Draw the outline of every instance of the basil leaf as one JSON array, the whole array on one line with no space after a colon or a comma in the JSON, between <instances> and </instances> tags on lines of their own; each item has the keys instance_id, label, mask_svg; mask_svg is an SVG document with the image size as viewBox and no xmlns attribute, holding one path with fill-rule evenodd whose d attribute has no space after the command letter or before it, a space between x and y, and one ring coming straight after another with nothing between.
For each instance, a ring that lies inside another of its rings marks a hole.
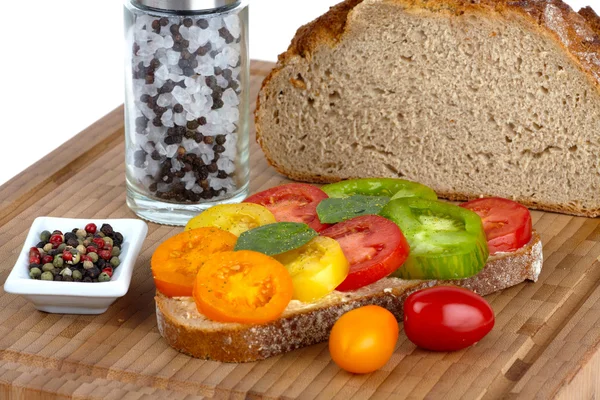
<instances>
[{"instance_id":1,"label":"basil leaf","mask_svg":"<svg viewBox=\"0 0 600 400\"><path fill-rule=\"evenodd\" d=\"M283 253L298 248L302 246L318 235L318 233L307 225L303 223L287 222L280 222L261 226L242 233L237 240L234 250L250 250L259 252L268 255L274 255Z\"/></svg>"},{"instance_id":2,"label":"basil leaf","mask_svg":"<svg viewBox=\"0 0 600 400\"><path fill-rule=\"evenodd\" d=\"M391 199L385 196L375 196L353 195L345 198L328 198L321 201L318 205L316 210L321 223L336 223L356 217L364 215L377 215Z\"/></svg>"}]
</instances>

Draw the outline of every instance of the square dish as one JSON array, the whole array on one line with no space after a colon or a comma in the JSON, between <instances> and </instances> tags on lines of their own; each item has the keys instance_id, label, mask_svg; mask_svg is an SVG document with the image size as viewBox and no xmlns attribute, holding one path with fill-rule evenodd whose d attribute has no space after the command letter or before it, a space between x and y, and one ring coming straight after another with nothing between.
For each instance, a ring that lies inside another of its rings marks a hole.
<instances>
[{"instance_id":1,"label":"square dish","mask_svg":"<svg viewBox=\"0 0 600 400\"><path fill-rule=\"evenodd\" d=\"M38 310L51 313L80 314L102 314L118 298L126 294L129 287L136 259L140 251L148 230L147 224L143 220L131 219L83 219L48 217L38 217L34 221L30 229L19 257L4 285L4 290L9 293L22 295L34 304ZM45 230L59 230L67 232L76 227L82 228L91 221L99 227L104 223L111 225L115 231L122 232L124 240L120 256L120 265L115 270L111 281L96 283L49 281L36 280L29 277L28 260L29 249L38 243L40 233Z\"/></svg>"}]
</instances>

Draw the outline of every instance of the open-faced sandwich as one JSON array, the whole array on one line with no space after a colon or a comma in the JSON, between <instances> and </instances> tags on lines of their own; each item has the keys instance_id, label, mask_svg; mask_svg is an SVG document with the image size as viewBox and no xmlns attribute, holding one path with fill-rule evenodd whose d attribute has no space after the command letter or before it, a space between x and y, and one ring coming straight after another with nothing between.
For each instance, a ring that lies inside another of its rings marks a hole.
<instances>
[{"instance_id":1,"label":"open-faced sandwich","mask_svg":"<svg viewBox=\"0 0 600 400\"><path fill-rule=\"evenodd\" d=\"M357 179L319 187L297 183L279 186L251 196L242 204L214 206L190 221L185 231L160 244L152 259L152 270L157 289L156 306L159 331L172 347L196 357L227 362L248 362L262 359L327 340L334 324L348 311L367 305L382 306L402 322L404 301L410 294L425 288L441 285L459 285L483 296L527 280L536 281L542 267L542 247L539 236L533 231L530 212L520 204L502 198L482 198L458 206L437 200L435 192L426 186L401 179Z\"/></svg>"}]
</instances>

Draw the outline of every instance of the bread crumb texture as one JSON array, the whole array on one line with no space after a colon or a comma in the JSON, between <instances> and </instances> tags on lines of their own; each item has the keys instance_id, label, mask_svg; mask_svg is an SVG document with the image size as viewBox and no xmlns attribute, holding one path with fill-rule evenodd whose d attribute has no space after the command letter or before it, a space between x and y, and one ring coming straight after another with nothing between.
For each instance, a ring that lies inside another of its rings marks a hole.
<instances>
[{"instance_id":1,"label":"bread crumb texture","mask_svg":"<svg viewBox=\"0 0 600 400\"><path fill-rule=\"evenodd\" d=\"M358 177L398 177L418 181L435 189L443 197L462 201L482 196L499 196L512 199L534 208L594 217L600 215L600 43L598 18L590 8L577 14L561 1L349 0L332 8L328 13L300 29L287 52L281 55L277 66L263 84L256 111L257 138L272 166L292 179L313 182L329 182Z\"/></svg>"}]
</instances>

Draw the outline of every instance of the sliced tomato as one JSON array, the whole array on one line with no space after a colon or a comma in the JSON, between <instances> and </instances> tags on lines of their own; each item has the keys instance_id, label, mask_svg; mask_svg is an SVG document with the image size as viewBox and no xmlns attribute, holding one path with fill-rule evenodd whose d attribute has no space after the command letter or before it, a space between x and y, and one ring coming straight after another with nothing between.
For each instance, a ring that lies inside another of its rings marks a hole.
<instances>
[{"instance_id":1,"label":"sliced tomato","mask_svg":"<svg viewBox=\"0 0 600 400\"><path fill-rule=\"evenodd\" d=\"M272 212L278 222L299 222L308 224L309 226L319 232L331 225L322 224L318 218L316 208L320 201L328 197L327 194L317 187L308 184L298 183L292 183L271 188L248 197L244 202L249 203L256 203L264 206Z\"/></svg>"},{"instance_id":2,"label":"sliced tomato","mask_svg":"<svg viewBox=\"0 0 600 400\"><path fill-rule=\"evenodd\" d=\"M345 291L354 290L377 281L395 271L404 263L409 253L409 246L407 241L397 225L385 218L374 215L367 215L354 218L337 224L322 231L321 235L336 239L340 245L350 265L349 273L345 280L338 286L336 290Z\"/></svg>"},{"instance_id":3,"label":"sliced tomato","mask_svg":"<svg viewBox=\"0 0 600 400\"><path fill-rule=\"evenodd\" d=\"M205 263L198 273L195 282L193 294L199 312L212 320L220 322L263 323L277 319L289 304L293 294L292 280L288 271L281 263L269 256L253 251L242 250L234 252L224 252L211 256Z\"/></svg>"},{"instance_id":4,"label":"sliced tomato","mask_svg":"<svg viewBox=\"0 0 600 400\"><path fill-rule=\"evenodd\" d=\"M349 265L339 243L334 239L324 236L316 236L304 246L275 256L273 257L279 261L287 268L291 275L294 288L293 298L305 302L312 302L332 292L347 277L349 270Z\"/></svg>"},{"instance_id":5,"label":"sliced tomato","mask_svg":"<svg viewBox=\"0 0 600 400\"><path fill-rule=\"evenodd\" d=\"M499 198L481 198L460 205L460 206L475 212L481 217L486 235L490 254L494 254L500 252L512 252L524 246L531 240L532 234L532 222L531 215L528 209L522 205L509 199Z\"/></svg>"},{"instance_id":6,"label":"sliced tomato","mask_svg":"<svg viewBox=\"0 0 600 400\"><path fill-rule=\"evenodd\" d=\"M168 239L159 245L152 256L151 265L153 276L157 290L169 297L184 296L192 296L194 281L198 271L213 253L233 250L237 237L230 233L213 227L209 228L206 227L185 231Z\"/></svg>"},{"instance_id":7,"label":"sliced tomato","mask_svg":"<svg viewBox=\"0 0 600 400\"><path fill-rule=\"evenodd\" d=\"M207 209L200 214L190 220L186 225L185 230L196 229L196 228L213 226L229 232L237 236L244 232L257 227L276 222L275 218L271 212L263 206L256 204L247 203L243 204L223 204L214 206Z\"/></svg>"}]
</instances>

